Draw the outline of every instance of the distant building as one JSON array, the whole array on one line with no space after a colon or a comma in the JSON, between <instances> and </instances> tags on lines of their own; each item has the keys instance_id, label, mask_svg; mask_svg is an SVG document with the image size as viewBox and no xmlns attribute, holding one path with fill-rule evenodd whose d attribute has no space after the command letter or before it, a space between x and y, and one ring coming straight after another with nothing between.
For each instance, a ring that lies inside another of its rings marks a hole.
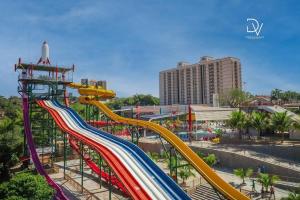
<instances>
[{"instance_id":1,"label":"distant building","mask_svg":"<svg viewBox=\"0 0 300 200\"><path fill-rule=\"evenodd\" d=\"M273 104L271 100L271 97L267 95L256 95L250 103L250 106L257 106L264 105L268 105L272 106Z\"/></svg>"},{"instance_id":2,"label":"distant building","mask_svg":"<svg viewBox=\"0 0 300 200\"><path fill-rule=\"evenodd\" d=\"M215 59L211 57L206 56L201 58L199 62L194 64L190 64L185 62L179 62L176 68L166 70L159 72L159 87L160 103L161 105L184 104L201 104L218 105L215 98L219 98L219 94L223 93L236 88L242 89L241 64L239 59L231 57L227 57L219 59Z\"/></svg>"}]
</instances>

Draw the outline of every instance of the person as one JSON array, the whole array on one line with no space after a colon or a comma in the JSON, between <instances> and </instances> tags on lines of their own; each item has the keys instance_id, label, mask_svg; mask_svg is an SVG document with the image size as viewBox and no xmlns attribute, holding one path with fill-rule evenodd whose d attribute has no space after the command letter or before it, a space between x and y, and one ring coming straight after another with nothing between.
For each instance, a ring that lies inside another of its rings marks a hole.
<instances>
[{"instance_id":1,"label":"person","mask_svg":"<svg viewBox=\"0 0 300 200\"><path fill-rule=\"evenodd\" d=\"M255 185L255 179L252 179L252 192L256 192Z\"/></svg>"},{"instance_id":2,"label":"person","mask_svg":"<svg viewBox=\"0 0 300 200\"><path fill-rule=\"evenodd\" d=\"M270 190L270 198L269 199L273 198L272 197L272 195L274 200L275 200L275 193L273 185L271 185Z\"/></svg>"}]
</instances>

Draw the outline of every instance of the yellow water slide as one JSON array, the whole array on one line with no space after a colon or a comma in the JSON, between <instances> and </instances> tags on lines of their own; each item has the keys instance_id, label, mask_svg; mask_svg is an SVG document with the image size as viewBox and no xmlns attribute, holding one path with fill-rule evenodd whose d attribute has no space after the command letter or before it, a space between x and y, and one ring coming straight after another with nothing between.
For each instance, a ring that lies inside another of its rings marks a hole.
<instances>
[{"instance_id":1,"label":"yellow water slide","mask_svg":"<svg viewBox=\"0 0 300 200\"><path fill-rule=\"evenodd\" d=\"M236 200L248 200L249 198L237 190L227 183L214 172L200 157L179 138L173 133L167 129L157 124L152 122L127 118L122 117L116 114L105 105L99 101L95 100L93 96L80 96L80 102L84 104L89 104L93 105L97 107L104 113L113 120L119 122L136 126L140 126L151 130L159 134L167 141L173 146L174 146L179 153L192 165L214 188L222 194L229 199Z\"/></svg>"},{"instance_id":2,"label":"yellow water slide","mask_svg":"<svg viewBox=\"0 0 300 200\"><path fill-rule=\"evenodd\" d=\"M96 86L84 85L76 83L70 83L68 86L72 88L77 89L80 95L84 95L89 94L87 95L97 96L101 98L107 99L108 98L112 98L116 96L115 92L111 90L107 90L103 88L100 86Z\"/></svg>"}]
</instances>

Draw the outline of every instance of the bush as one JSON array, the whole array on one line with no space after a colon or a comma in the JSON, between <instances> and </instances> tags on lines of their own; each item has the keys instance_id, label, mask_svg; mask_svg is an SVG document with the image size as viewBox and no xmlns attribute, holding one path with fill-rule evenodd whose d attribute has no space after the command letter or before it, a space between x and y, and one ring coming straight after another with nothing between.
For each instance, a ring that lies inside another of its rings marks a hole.
<instances>
[{"instance_id":1,"label":"bush","mask_svg":"<svg viewBox=\"0 0 300 200\"><path fill-rule=\"evenodd\" d=\"M24 172L16 175L11 179L7 182L2 183L0 186L0 199L10 200L17 199L28 199L43 200L52 199L53 193L54 195L54 190L48 185L44 177L43 177L39 175L34 175L30 173L24 173Z\"/></svg>"}]
</instances>

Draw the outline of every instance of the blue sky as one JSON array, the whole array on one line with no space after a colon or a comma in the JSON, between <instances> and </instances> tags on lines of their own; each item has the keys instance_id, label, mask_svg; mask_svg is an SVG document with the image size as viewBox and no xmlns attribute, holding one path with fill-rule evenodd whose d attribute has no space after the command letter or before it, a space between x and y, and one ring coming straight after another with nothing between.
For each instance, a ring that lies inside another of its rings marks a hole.
<instances>
[{"instance_id":1,"label":"blue sky","mask_svg":"<svg viewBox=\"0 0 300 200\"><path fill-rule=\"evenodd\" d=\"M1 79L0 94L5 96L12 95L17 95L17 75L13 70L13 66L19 57L28 62L36 62L40 56L41 45L44 40L48 41L50 48L50 58L53 64L76 65L75 80L78 81L82 78L108 80L108 87L116 91L118 96L126 96L138 93L151 94L158 96L158 74L160 70L175 66L178 61L198 62L199 58L204 55L208 55L218 58L228 56L237 57L241 59L243 71L243 79L246 83L245 89L256 94L268 94L272 88L300 91L300 1L273 1L269 0L245 1L234 0L226 1L208 0L204 1L198 0L128 0L116 1L112 0L84 1L1 1L0 24L0 71ZM264 38L257 40L250 40L245 37L250 34L246 32L247 21L248 17L253 17L263 23L261 34Z\"/></svg>"}]
</instances>

